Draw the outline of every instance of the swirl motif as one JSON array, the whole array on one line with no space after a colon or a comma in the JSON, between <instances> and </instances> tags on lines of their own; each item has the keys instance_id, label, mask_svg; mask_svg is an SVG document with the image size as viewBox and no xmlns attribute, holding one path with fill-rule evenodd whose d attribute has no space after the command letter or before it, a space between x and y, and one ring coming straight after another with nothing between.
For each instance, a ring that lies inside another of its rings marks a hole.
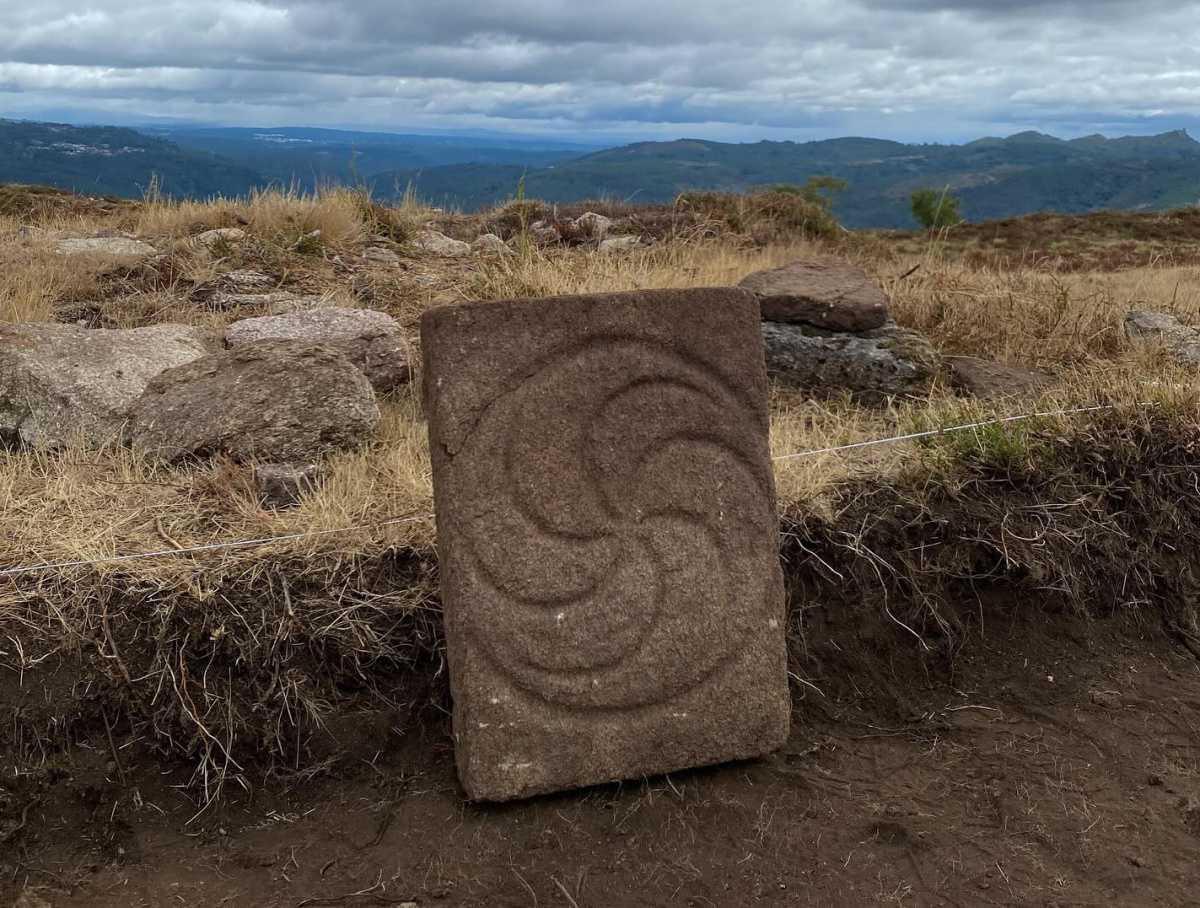
<instances>
[{"instance_id":1,"label":"swirl motif","mask_svg":"<svg viewBox=\"0 0 1200 908\"><path fill-rule=\"evenodd\" d=\"M714 369L667 347L634 339L596 336L539 364L490 405L455 458L454 493L470 519L463 522L470 606L464 611L465 630L495 668L519 688L549 703L574 709L626 709L667 701L703 682L743 648L748 632L762 629L772 614L768 591L777 570L773 489L761 408L743 400Z\"/></svg>"}]
</instances>

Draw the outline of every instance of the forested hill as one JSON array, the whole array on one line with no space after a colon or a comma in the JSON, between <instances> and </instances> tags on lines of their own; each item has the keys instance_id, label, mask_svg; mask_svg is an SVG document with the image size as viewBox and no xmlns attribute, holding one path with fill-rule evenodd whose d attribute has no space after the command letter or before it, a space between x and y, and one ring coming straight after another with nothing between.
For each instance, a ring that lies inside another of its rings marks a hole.
<instances>
[{"instance_id":1,"label":"forested hill","mask_svg":"<svg viewBox=\"0 0 1200 908\"><path fill-rule=\"evenodd\" d=\"M38 184L89 194L134 197L144 194L154 177L164 191L176 196L201 197L243 194L262 180L256 171L211 154L182 149L176 144L122 127L81 127L0 119L0 182Z\"/></svg>"},{"instance_id":2,"label":"forested hill","mask_svg":"<svg viewBox=\"0 0 1200 908\"><path fill-rule=\"evenodd\" d=\"M777 183L802 183L811 176L830 175L848 182L835 204L836 214L849 227L912 227L908 200L915 188L947 188L963 200L962 213L973 221L1044 211L1081 212L1108 208L1144 210L1180 207L1200 201L1200 145L1181 130L1156 136L1109 139L1097 135L1068 141L1037 133L1022 133L1006 138L985 138L963 145L912 145L866 138L845 138L806 143L778 142L732 144L695 140L641 143L594 153L547 167L528 170L511 166L462 165L378 175L378 186L415 185L420 195L434 202L473 209L511 196L523 174L526 195L553 201L570 201L601 196L642 201L667 201L688 189L740 190Z\"/></svg>"},{"instance_id":3,"label":"forested hill","mask_svg":"<svg viewBox=\"0 0 1200 908\"><path fill-rule=\"evenodd\" d=\"M1200 145L1182 130L1149 137L1059 139L1032 132L956 145L910 144L867 138L844 138L804 143L770 142L735 144L696 140L640 143L597 151L570 143L474 136L433 137L302 129L162 129L151 134L115 127L84 127L0 120L0 182L34 183L88 193L137 197L155 176L163 192L176 196L242 195L257 186L296 182L307 189L324 182L367 184L382 198L396 197L411 186L425 201L469 211L512 198L523 178L525 195L553 202L605 197L662 203L692 189L742 190L782 183L800 184L813 176L834 176L848 185L835 199L835 213L848 227L911 227L910 196L918 188L948 189L961 199L963 216L978 221L1042 211L1077 213L1103 209L1156 210L1192 205L1200 201Z\"/></svg>"},{"instance_id":4,"label":"forested hill","mask_svg":"<svg viewBox=\"0 0 1200 908\"><path fill-rule=\"evenodd\" d=\"M538 168L593 151L597 146L544 140L482 136L429 136L292 128L148 128L142 131L112 127L80 127L61 124L0 120L0 182L39 184L86 193L135 197L143 194L154 176L162 192L173 196L205 198L217 195L243 195L263 185L295 186L307 192L323 185L374 183L376 174L401 168L438 167L466 162Z\"/></svg>"}]
</instances>

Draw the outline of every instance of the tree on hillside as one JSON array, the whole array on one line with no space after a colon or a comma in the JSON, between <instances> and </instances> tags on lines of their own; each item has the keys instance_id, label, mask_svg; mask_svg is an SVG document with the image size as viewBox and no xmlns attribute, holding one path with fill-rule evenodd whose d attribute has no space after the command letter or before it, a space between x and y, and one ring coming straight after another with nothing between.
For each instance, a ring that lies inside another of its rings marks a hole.
<instances>
[{"instance_id":1,"label":"tree on hillside","mask_svg":"<svg viewBox=\"0 0 1200 908\"><path fill-rule=\"evenodd\" d=\"M831 208L834 196L848 188L848 183L844 180L829 175L816 175L808 178L804 184L799 186L792 184L779 184L771 187L771 191L784 194L800 196L806 200L827 210Z\"/></svg>"},{"instance_id":2,"label":"tree on hillside","mask_svg":"<svg viewBox=\"0 0 1200 908\"><path fill-rule=\"evenodd\" d=\"M926 188L915 191L911 197L911 207L914 218L927 229L943 229L960 223L964 220L959 211L960 200L949 193L948 189L938 190Z\"/></svg>"}]
</instances>

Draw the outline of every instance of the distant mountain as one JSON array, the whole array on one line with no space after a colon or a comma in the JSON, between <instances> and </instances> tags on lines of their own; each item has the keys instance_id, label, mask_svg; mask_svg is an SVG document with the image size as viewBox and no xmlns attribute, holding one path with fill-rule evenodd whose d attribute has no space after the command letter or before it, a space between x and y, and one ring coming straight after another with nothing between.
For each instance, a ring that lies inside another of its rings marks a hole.
<instances>
[{"instance_id":1,"label":"distant mountain","mask_svg":"<svg viewBox=\"0 0 1200 908\"><path fill-rule=\"evenodd\" d=\"M531 139L478 136L428 136L293 128L271 129L177 127L148 127L142 130L102 126L76 126L0 119L0 181L39 184L86 193L139 198L156 177L161 189L172 196L205 198L215 195L245 195L253 189L270 185L296 185L307 191L325 184L379 184L392 194L398 187L374 176L380 172L478 162L487 165L539 168L597 150L595 146Z\"/></svg>"},{"instance_id":2,"label":"distant mountain","mask_svg":"<svg viewBox=\"0 0 1200 908\"><path fill-rule=\"evenodd\" d=\"M134 197L142 195L155 177L164 191L176 196L199 197L243 194L263 179L253 170L208 153L185 150L173 143L128 129L112 127L85 127L7 120L0 120L0 182L39 184L82 193Z\"/></svg>"},{"instance_id":3,"label":"distant mountain","mask_svg":"<svg viewBox=\"0 0 1200 908\"><path fill-rule=\"evenodd\" d=\"M474 163L538 168L595 151L598 146L514 137L397 134L308 128L157 128L146 130L184 148L217 155L257 171L268 182L311 189L324 184L354 184L362 182L384 183L389 191L396 188L376 176L380 173Z\"/></svg>"},{"instance_id":4,"label":"distant mountain","mask_svg":"<svg viewBox=\"0 0 1200 908\"><path fill-rule=\"evenodd\" d=\"M1069 141L1030 131L1005 138L985 138L963 145L912 145L866 138L845 138L805 143L777 142L730 144L696 140L640 143L586 155L540 168L477 165L407 170L376 175L376 189L413 184L421 196L437 204L473 209L509 198L523 174L526 195L552 201L573 201L604 196L663 203L690 189L741 190L778 183L802 183L814 175L831 175L847 181L849 187L835 200L835 212L847 227L902 228L913 226L908 200L915 188L947 188L962 199L962 212L975 221L1049 210L1076 213L1107 208L1162 209L1200 202L1200 145L1182 130L1151 137L1104 138L1096 135Z\"/></svg>"},{"instance_id":5,"label":"distant mountain","mask_svg":"<svg viewBox=\"0 0 1200 908\"><path fill-rule=\"evenodd\" d=\"M780 183L799 184L816 175L830 175L846 181L849 187L837 196L833 210L845 225L857 228L904 228L913 226L908 199L920 187L947 188L960 198L966 218L979 221L1043 211L1079 213L1102 209L1158 210L1200 203L1200 144L1183 131L1111 139L1096 135L1067 141L1037 132L984 138L962 145L913 144L854 137L804 143L776 142L732 144L690 139L639 143L607 149L534 139L485 135L409 135L298 128L147 127L144 131L0 120L0 182L37 183L89 193L138 197L156 175L164 191L177 196L242 195L259 186L296 183L306 190L326 183L368 185L380 198L396 198L411 186L425 199L437 205L472 210L512 198L523 178L525 195L555 202L605 197L664 203L689 189L743 190Z\"/></svg>"}]
</instances>

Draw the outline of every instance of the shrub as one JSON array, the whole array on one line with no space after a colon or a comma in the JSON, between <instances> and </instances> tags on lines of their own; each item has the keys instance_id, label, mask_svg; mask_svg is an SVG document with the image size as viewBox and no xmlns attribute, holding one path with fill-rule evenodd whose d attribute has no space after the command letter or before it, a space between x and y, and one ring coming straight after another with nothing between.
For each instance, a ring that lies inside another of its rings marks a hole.
<instances>
[{"instance_id":1,"label":"shrub","mask_svg":"<svg viewBox=\"0 0 1200 908\"><path fill-rule=\"evenodd\" d=\"M927 188L918 190L912 194L911 200L912 214L925 229L941 229L953 226L964 221L959 210L960 200L949 193L948 188L940 191L934 189Z\"/></svg>"},{"instance_id":2,"label":"shrub","mask_svg":"<svg viewBox=\"0 0 1200 908\"><path fill-rule=\"evenodd\" d=\"M830 200L819 192L828 186L814 187L811 179L805 187L775 186L743 194L713 191L686 192L677 197L677 207L687 209L702 217L720 223L727 231L748 236L757 242L765 243L784 237L826 237L835 235L841 229L830 210Z\"/></svg>"},{"instance_id":3,"label":"shrub","mask_svg":"<svg viewBox=\"0 0 1200 908\"><path fill-rule=\"evenodd\" d=\"M833 197L838 193L845 191L848 187L848 183L844 180L826 175L811 176L803 185L798 186L794 184L781 184L771 187L768 191L782 194L799 196L814 204L830 209L832 205Z\"/></svg>"}]
</instances>

